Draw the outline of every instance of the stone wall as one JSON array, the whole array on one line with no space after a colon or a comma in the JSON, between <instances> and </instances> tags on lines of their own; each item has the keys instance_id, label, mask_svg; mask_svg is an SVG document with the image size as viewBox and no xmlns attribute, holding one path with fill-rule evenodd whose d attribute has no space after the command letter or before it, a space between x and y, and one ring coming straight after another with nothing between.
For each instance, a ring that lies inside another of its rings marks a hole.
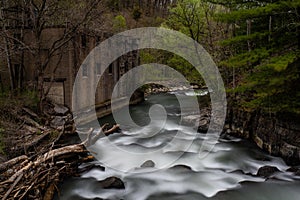
<instances>
[{"instance_id":1,"label":"stone wall","mask_svg":"<svg viewBox=\"0 0 300 200\"><path fill-rule=\"evenodd\" d=\"M236 136L246 138L251 140L257 144L257 146L273 155L280 156L290 165L300 165L300 116L289 114L283 114L283 113L275 115L273 114L268 114L261 111L250 112L239 109L230 109L228 113L227 124L225 127L225 131L230 134Z\"/></svg>"}]
</instances>

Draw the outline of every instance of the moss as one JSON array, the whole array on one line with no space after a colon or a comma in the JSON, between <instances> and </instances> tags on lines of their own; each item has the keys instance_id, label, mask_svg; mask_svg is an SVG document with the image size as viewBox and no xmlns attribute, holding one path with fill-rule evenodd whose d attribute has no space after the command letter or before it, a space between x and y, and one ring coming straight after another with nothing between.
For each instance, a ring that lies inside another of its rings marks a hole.
<instances>
[{"instance_id":1,"label":"moss","mask_svg":"<svg viewBox=\"0 0 300 200\"><path fill-rule=\"evenodd\" d=\"M41 130L39 130L35 133L38 135L41 135L42 134Z\"/></svg>"},{"instance_id":2,"label":"moss","mask_svg":"<svg viewBox=\"0 0 300 200\"><path fill-rule=\"evenodd\" d=\"M52 139L56 139L59 135L60 134L57 130L53 130L52 132L51 130L50 137L51 141Z\"/></svg>"}]
</instances>

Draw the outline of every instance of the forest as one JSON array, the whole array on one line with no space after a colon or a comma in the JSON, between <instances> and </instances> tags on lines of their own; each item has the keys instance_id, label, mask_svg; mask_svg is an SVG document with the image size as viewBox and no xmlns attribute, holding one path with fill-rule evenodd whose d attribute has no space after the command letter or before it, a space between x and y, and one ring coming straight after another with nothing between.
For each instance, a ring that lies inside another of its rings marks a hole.
<instances>
[{"instance_id":1,"label":"forest","mask_svg":"<svg viewBox=\"0 0 300 200\"><path fill-rule=\"evenodd\" d=\"M21 65L13 66L11 61L15 54L22 54L22 51L27 50L36 58L35 65L39 79L36 88L40 102L45 98L42 78L51 57L58 55L63 47L79 31L85 28L115 33L132 28L150 26L170 28L182 32L201 44L211 54L218 65L225 81L228 92L238 99L239 105L248 109L263 108L271 112L288 111L299 113L299 93L297 85L299 84L299 66L298 61L300 44L299 27L299 1L210 1L204 0L200 1L194 0L170 1L164 0L146 1L123 1L113 0L111 1L95 1L80 3L73 1L54 2L38 1L26 1L22 3L18 1L2 2L2 27L1 36L3 40L1 47L3 56L6 60L2 66L3 70L9 72L9 85L1 84L3 94L8 92L12 95L27 88L24 82L24 70ZM193 81L202 81L194 70L189 68L189 64L174 55L170 55L166 52L153 52L141 51L142 60L146 62L155 61L166 63L179 70ZM53 43L47 54L45 59L40 57L43 53L41 34L48 27L66 23L66 19L69 24L65 29L63 36ZM35 42L24 41L24 32L29 31L34 32ZM20 33L10 33L11 24L20 27ZM15 9L6 17L7 7Z\"/></svg>"},{"instance_id":2,"label":"forest","mask_svg":"<svg viewBox=\"0 0 300 200\"><path fill-rule=\"evenodd\" d=\"M94 130L87 131L84 142L77 144L70 144L67 139L76 133L71 105L58 105L48 98L61 85L70 89L80 67L89 51L102 41L117 33L141 27L160 27L181 32L203 46L217 65L225 85L228 106L227 110L228 116L226 123L234 133L239 131L238 136L248 139L270 154L283 157L288 164L295 165L300 164L300 140L299 136L300 94L300 0L294 0L161 0L24 0L9 0L0 2L0 129L0 194L2 199L53 199L58 184L66 177L78 175L78 166L93 159L84 147L94 145L101 135L109 136L120 128L118 124L110 127L106 124L102 126L103 130L92 136ZM206 88L205 82L199 73L188 61L177 55L162 50L152 49L139 50L138 64L158 63L167 65L178 71L191 83L201 88ZM114 179L113 183L101 182L102 187L124 187ZM116 61L117 65L128 71L128 60L123 67L122 59ZM263 130L275 134L256 135L256 130ZM107 78L113 75L113 71L110 65ZM64 101L71 101L67 95L63 94ZM107 107L108 99L100 102ZM241 131L233 125L235 123L242 127ZM150 88L144 87L142 93Z\"/></svg>"}]
</instances>

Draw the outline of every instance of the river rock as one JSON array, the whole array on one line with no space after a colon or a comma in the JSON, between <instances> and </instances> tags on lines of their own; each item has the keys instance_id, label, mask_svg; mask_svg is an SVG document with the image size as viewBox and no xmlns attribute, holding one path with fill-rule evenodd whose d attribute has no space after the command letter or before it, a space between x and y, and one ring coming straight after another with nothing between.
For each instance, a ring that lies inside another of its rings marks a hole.
<instances>
[{"instance_id":1,"label":"river rock","mask_svg":"<svg viewBox=\"0 0 300 200\"><path fill-rule=\"evenodd\" d=\"M185 125L192 126L200 132L204 133L208 131L210 120L210 112L208 109L204 109L200 111L200 114L191 115L183 116L182 119L182 124Z\"/></svg>"},{"instance_id":2,"label":"river rock","mask_svg":"<svg viewBox=\"0 0 300 200\"><path fill-rule=\"evenodd\" d=\"M102 188L107 189L125 189L125 186L122 180L116 177L108 177L110 178L106 178L106 179L99 182L100 183Z\"/></svg>"},{"instance_id":3,"label":"river rock","mask_svg":"<svg viewBox=\"0 0 300 200\"><path fill-rule=\"evenodd\" d=\"M90 199L92 198L88 198L80 197L80 199L78 200L105 200L105 199L97 197ZM76 199L77 199L77 198L76 197Z\"/></svg>"},{"instance_id":4,"label":"river rock","mask_svg":"<svg viewBox=\"0 0 300 200\"><path fill-rule=\"evenodd\" d=\"M289 168L287 171L289 172L293 172L296 176L300 176L300 168L294 167Z\"/></svg>"},{"instance_id":5,"label":"river rock","mask_svg":"<svg viewBox=\"0 0 300 200\"><path fill-rule=\"evenodd\" d=\"M186 125L195 125L197 120L199 120L200 116L201 115L187 115L189 116L184 116L182 119L183 124Z\"/></svg>"},{"instance_id":6,"label":"river rock","mask_svg":"<svg viewBox=\"0 0 300 200\"><path fill-rule=\"evenodd\" d=\"M147 167L151 168L155 167L155 163L151 160L148 160L146 161L139 167L143 168L147 168Z\"/></svg>"},{"instance_id":7,"label":"river rock","mask_svg":"<svg viewBox=\"0 0 300 200\"><path fill-rule=\"evenodd\" d=\"M198 123L198 132L204 133L208 131L209 125L209 119L203 118L204 119L200 119Z\"/></svg>"},{"instance_id":8,"label":"river rock","mask_svg":"<svg viewBox=\"0 0 300 200\"><path fill-rule=\"evenodd\" d=\"M260 168L259 169L257 173L257 176L263 177L267 178L274 174L276 172L280 172L280 171L277 167L271 166L264 166Z\"/></svg>"},{"instance_id":9,"label":"river rock","mask_svg":"<svg viewBox=\"0 0 300 200\"><path fill-rule=\"evenodd\" d=\"M185 165L181 164L177 165L174 166L170 168L172 169L181 169L188 170L192 170L190 166Z\"/></svg>"}]
</instances>

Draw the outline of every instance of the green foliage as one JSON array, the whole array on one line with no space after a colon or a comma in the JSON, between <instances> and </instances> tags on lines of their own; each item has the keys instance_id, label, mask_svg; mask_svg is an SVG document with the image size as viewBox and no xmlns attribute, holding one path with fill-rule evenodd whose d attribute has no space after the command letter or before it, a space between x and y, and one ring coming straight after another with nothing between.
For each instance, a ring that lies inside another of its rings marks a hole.
<instances>
[{"instance_id":1,"label":"green foliage","mask_svg":"<svg viewBox=\"0 0 300 200\"><path fill-rule=\"evenodd\" d=\"M277 0L272 2L268 1L243 1L235 0L231 2L224 0L215 0L214 3L218 3L227 7L230 12L224 13L220 13L217 17L218 20L231 24L232 37L228 39L221 41L220 44L231 49L231 56L224 60L219 64L230 70L234 69L237 77L232 78L236 87L227 91L234 92L239 98L239 105L247 109L264 109L273 112L279 112L286 111L300 113L299 90L300 77L299 45L298 47L300 33L299 30L299 15L300 1L285 1Z\"/></svg>"},{"instance_id":2,"label":"green foliage","mask_svg":"<svg viewBox=\"0 0 300 200\"><path fill-rule=\"evenodd\" d=\"M124 16L120 15L117 15L113 20L113 29L115 32L119 32L125 30L127 26L126 24L126 20Z\"/></svg>"},{"instance_id":3,"label":"green foliage","mask_svg":"<svg viewBox=\"0 0 300 200\"><path fill-rule=\"evenodd\" d=\"M220 14L218 17L219 20L227 22L243 21L247 20L248 19L258 18L264 16L276 15L279 13L283 13L294 12L290 9L294 9L300 6L300 1L294 0L291 0L287 1L274 1L274 3L270 3L269 1L259 1L246 3L247 1L244 2L236 5L232 12L225 14Z\"/></svg>"},{"instance_id":4,"label":"green foliage","mask_svg":"<svg viewBox=\"0 0 300 200\"><path fill-rule=\"evenodd\" d=\"M205 10L204 10L207 6L205 2L204 1L194 0L179 0L176 5L176 6L172 8L169 10L170 14L169 18L167 19L163 25L163 26L168 27L181 32L189 36L198 42L199 42L201 38L205 33L204 33L206 29L206 25L204 17L205 17Z\"/></svg>"},{"instance_id":5,"label":"green foliage","mask_svg":"<svg viewBox=\"0 0 300 200\"><path fill-rule=\"evenodd\" d=\"M265 67L273 69L278 72L285 71L289 64L290 64L296 61L297 57L298 57L297 52L292 51L292 52L287 53L287 54L274 57L270 58L269 63L265 65Z\"/></svg>"},{"instance_id":6,"label":"green foliage","mask_svg":"<svg viewBox=\"0 0 300 200\"><path fill-rule=\"evenodd\" d=\"M200 85L204 85L204 81L199 73L195 68L195 67L188 62L183 58L177 55L172 55L172 57L167 61L167 65L178 71L190 82L196 83Z\"/></svg>"},{"instance_id":7,"label":"green foliage","mask_svg":"<svg viewBox=\"0 0 300 200\"><path fill-rule=\"evenodd\" d=\"M238 54L232 57L227 60L220 62L221 63L219 64L227 67L242 68L248 69L246 68L251 67L256 64L261 62L264 59L268 58L269 54L270 56L270 51L264 48L260 49L256 49L252 51L248 51L244 53Z\"/></svg>"},{"instance_id":8,"label":"green foliage","mask_svg":"<svg viewBox=\"0 0 300 200\"><path fill-rule=\"evenodd\" d=\"M237 44L238 43L245 43L249 41L254 41L266 39L269 34L269 32L258 32L248 35L238 35L238 36L227 39L220 42L220 44L224 46Z\"/></svg>"},{"instance_id":9,"label":"green foliage","mask_svg":"<svg viewBox=\"0 0 300 200\"><path fill-rule=\"evenodd\" d=\"M38 111L38 107L39 99L36 91L26 90L27 91L23 91L18 95L13 95L9 92L6 92L0 93L0 111L4 112L2 110L2 109L11 108L15 106L20 106L27 107L31 109L36 112ZM9 98L9 102L8 100Z\"/></svg>"},{"instance_id":10,"label":"green foliage","mask_svg":"<svg viewBox=\"0 0 300 200\"><path fill-rule=\"evenodd\" d=\"M170 28L176 30L189 36L196 41L200 43L204 43L204 40L207 35L208 27L207 20L212 18L207 2L203 0L179 0L175 5L169 9L170 16L163 22L162 26L166 28ZM191 82L197 83L202 85L204 82L201 76L197 70L189 63L184 59L177 55L168 55L166 63L169 67L170 66L181 73L185 78Z\"/></svg>"},{"instance_id":11,"label":"green foliage","mask_svg":"<svg viewBox=\"0 0 300 200\"><path fill-rule=\"evenodd\" d=\"M144 63L155 63L156 61L156 59L153 54L150 53L145 51L140 51L140 58L143 64Z\"/></svg>"}]
</instances>

